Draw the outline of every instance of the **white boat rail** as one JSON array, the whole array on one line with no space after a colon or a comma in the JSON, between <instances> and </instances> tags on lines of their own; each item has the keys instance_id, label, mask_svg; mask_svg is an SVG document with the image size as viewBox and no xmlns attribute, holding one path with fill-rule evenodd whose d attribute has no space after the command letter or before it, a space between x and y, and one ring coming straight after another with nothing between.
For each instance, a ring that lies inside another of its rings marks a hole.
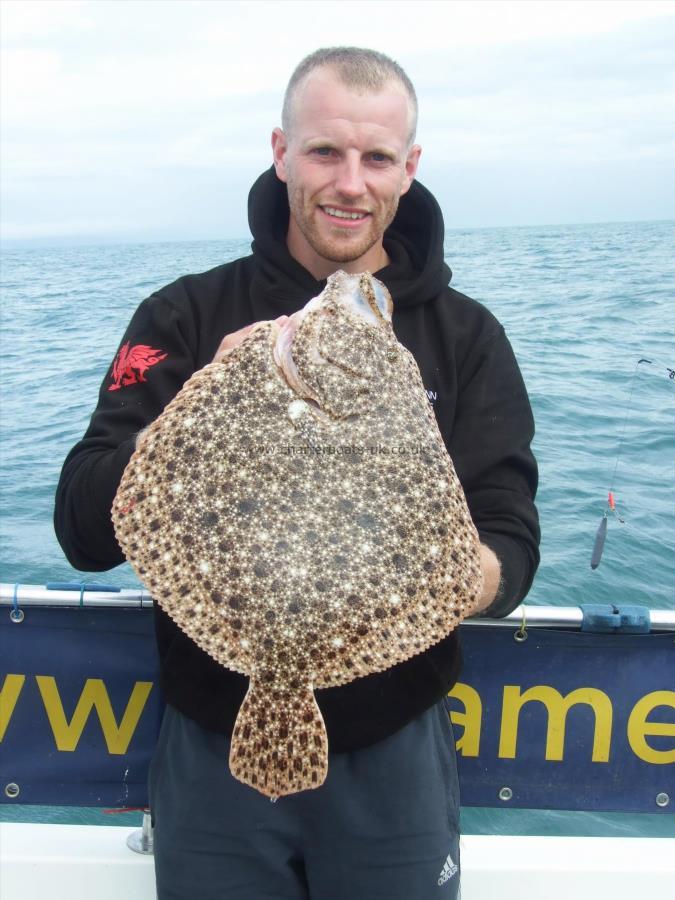
<instances>
[{"instance_id":1,"label":"white boat rail","mask_svg":"<svg viewBox=\"0 0 675 900\"><path fill-rule=\"evenodd\" d=\"M58 582L45 586L26 584L0 583L0 606L33 607L87 607L148 608L153 607L151 593L142 589L126 589L86 582L79 584ZM497 626L508 627L581 629L584 622L584 606L567 606L522 604L504 618L476 617L466 619L463 625L472 627ZM638 605L628 607L623 603L613 609L642 609L649 619L650 632L675 632L675 610L659 609L648 609Z\"/></svg>"},{"instance_id":2,"label":"white boat rail","mask_svg":"<svg viewBox=\"0 0 675 900\"><path fill-rule=\"evenodd\" d=\"M637 896L656 898L671 896L675 877L674 839L668 838L581 837L468 835L461 838L462 894L465 900L554 900L595 900L600 896L611 896L613 900L632 900ZM156 900L153 857L136 854L127 847L128 828L109 826L0 824L0 856L3 900L120 900Z\"/></svg>"}]
</instances>

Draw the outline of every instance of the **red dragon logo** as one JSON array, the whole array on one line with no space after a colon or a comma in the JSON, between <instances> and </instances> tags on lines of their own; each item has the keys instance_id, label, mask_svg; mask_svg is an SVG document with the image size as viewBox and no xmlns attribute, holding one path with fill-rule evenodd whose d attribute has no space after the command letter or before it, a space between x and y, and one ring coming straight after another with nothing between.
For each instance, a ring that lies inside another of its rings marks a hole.
<instances>
[{"instance_id":1,"label":"red dragon logo","mask_svg":"<svg viewBox=\"0 0 675 900\"><path fill-rule=\"evenodd\" d=\"M150 367L155 365L167 357L167 353L153 348L147 345L138 344L131 347L128 341L120 349L113 363L112 372L113 383L108 387L108 391L116 391L122 387L146 381L145 374Z\"/></svg>"}]
</instances>

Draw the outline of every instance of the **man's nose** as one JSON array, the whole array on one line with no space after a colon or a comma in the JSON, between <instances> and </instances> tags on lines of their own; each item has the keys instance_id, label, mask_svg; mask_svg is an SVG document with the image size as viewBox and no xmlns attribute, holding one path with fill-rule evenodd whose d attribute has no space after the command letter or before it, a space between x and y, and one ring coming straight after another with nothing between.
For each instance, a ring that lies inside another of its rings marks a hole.
<instances>
[{"instance_id":1,"label":"man's nose","mask_svg":"<svg viewBox=\"0 0 675 900\"><path fill-rule=\"evenodd\" d=\"M347 155L341 162L336 177L335 186L337 191L344 196L350 198L355 198L363 196L366 192L365 179L362 164L360 158Z\"/></svg>"}]
</instances>

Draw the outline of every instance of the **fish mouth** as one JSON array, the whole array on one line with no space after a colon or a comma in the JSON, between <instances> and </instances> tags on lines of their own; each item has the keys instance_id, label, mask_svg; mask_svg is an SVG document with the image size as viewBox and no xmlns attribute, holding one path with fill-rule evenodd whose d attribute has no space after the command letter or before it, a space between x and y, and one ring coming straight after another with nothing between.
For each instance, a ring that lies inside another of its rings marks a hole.
<instances>
[{"instance_id":1,"label":"fish mouth","mask_svg":"<svg viewBox=\"0 0 675 900\"><path fill-rule=\"evenodd\" d=\"M393 309L393 301L386 287L368 272L353 276L339 270L329 276L324 291L290 316L280 325L276 325L276 338L273 344L273 358L279 373L296 396L307 401L316 413L326 413L326 398L322 396L306 382L300 374L293 357L293 343L306 315L318 312L320 316L328 312L334 313L339 306L350 317L364 320L371 326L386 326L391 332L391 321ZM362 372L349 367L346 360L339 360L321 350L317 342L312 342L309 350L310 362L316 366L335 366L351 376L360 377ZM330 296L331 310L322 310L326 296Z\"/></svg>"},{"instance_id":2,"label":"fish mouth","mask_svg":"<svg viewBox=\"0 0 675 900\"><path fill-rule=\"evenodd\" d=\"M273 347L273 358L280 372L289 386L298 396L313 401L318 407L319 398L300 377L291 352L291 348L297 331L308 310L308 305L302 309L292 314L279 328L278 335Z\"/></svg>"}]
</instances>

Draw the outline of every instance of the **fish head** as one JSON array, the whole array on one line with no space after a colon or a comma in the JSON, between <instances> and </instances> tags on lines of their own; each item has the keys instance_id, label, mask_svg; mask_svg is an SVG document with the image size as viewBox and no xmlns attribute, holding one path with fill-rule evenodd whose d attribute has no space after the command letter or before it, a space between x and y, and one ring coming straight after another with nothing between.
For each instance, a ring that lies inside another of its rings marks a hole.
<instances>
[{"instance_id":1,"label":"fish head","mask_svg":"<svg viewBox=\"0 0 675 900\"><path fill-rule=\"evenodd\" d=\"M339 271L330 276L323 292L290 317L280 331L275 348L275 358L289 384L299 397L308 398L333 419L343 419L364 413L376 400L382 380L387 377L387 355L397 343L391 323L393 303L387 288L368 272L352 275Z\"/></svg>"}]
</instances>

